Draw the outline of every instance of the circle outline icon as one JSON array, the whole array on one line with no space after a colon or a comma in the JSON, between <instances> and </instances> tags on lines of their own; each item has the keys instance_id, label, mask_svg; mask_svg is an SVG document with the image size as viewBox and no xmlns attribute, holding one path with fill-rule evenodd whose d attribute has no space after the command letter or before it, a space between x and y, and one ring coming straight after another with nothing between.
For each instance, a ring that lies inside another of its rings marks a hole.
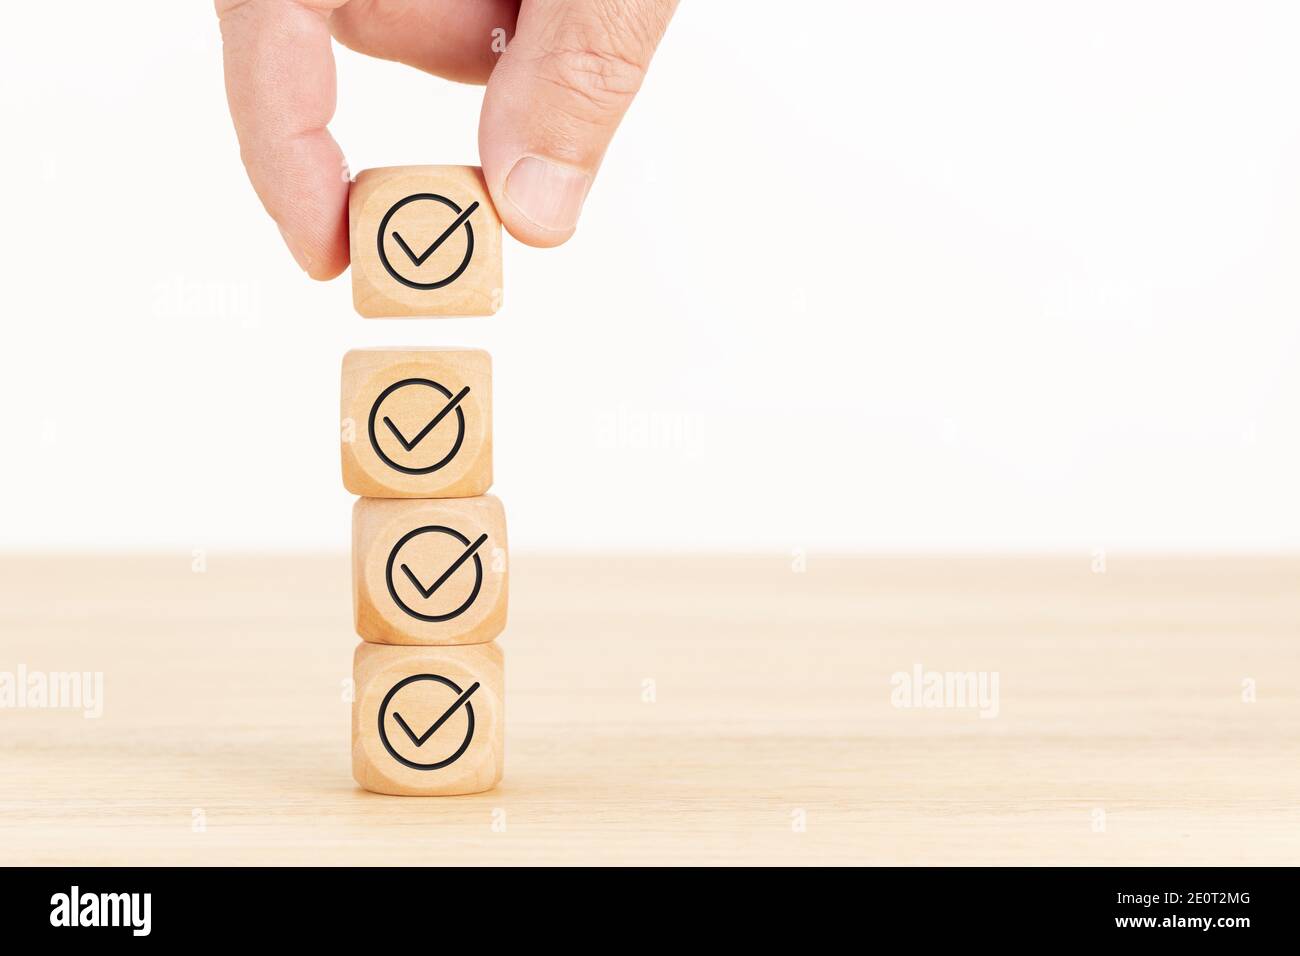
<instances>
[{"instance_id":1,"label":"circle outline icon","mask_svg":"<svg viewBox=\"0 0 1300 956\"><path fill-rule=\"evenodd\" d=\"M417 674L406 677L390 688L381 702L378 712L378 730L380 739L389 755L402 764L412 769L424 771L441 769L453 763L463 755L472 741L475 730L475 718L472 701L465 701L464 706L467 716L467 732L464 740L456 751L444 760L429 764L422 764L409 760L398 753L388 738L385 726L385 719L390 702L396 693L404 687L416 681L429 680L438 682L450 688L458 697L463 693L463 689L449 678L434 674Z\"/></svg>"},{"instance_id":2,"label":"circle outline icon","mask_svg":"<svg viewBox=\"0 0 1300 956\"><path fill-rule=\"evenodd\" d=\"M413 468L399 464L387 455L380 446L376 433L375 425L379 410L385 399L392 393L401 388L414 385L424 385L432 388L441 394L449 401L454 397L451 391L439 383L427 378L413 377L398 381L383 389L373 403L369 414L367 427L369 440L372 448L381 461L394 470L410 475L426 475L439 470L451 462L459 452L465 440L466 424L464 413L459 403L453 410L456 416L458 430L457 437L450 451L439 461L429 466L421 468Z\"/></svg>"},{"instance_id":3,"label":"circle outline icon","mask_svg":"<svg viewBox=\"0 0 1300 956\"><path fill-rule=\"evenodd\" d=\"M440 615L431 615L423 614L409 607L398 595L393 578L393 569L398 554L404 545L414 538L426 533L443 533L451 536L467 548L471 545L469 538L452 528L440 525L426 525L408 532L400 538L390 551L385 568L385 581L391 599L407 614L419 620L429 623L442 623L458 617L472 606L479 596L483 583L483 568L480 556L476 550L472 556L475 572L475 583L469 595L461 605L454 610Z\"/></svg>"},{"instance_id":4,"label":"circle outline icon","mask_svg":"<svg viewBox=\"0 0 1300 956\"><path fill-rule=\"evenodd\" d=\"M446 286L458 279L468 267L472 258L474 247L474 237L472 225L467 219L463 224L467 234L467 242L464 258L456 269L444 279L431 283L420 283L407 278L399 273L390 262L385 249L384 237L388 224L395 213L410 203L418 201L435 201L446 205L458 216L463 212L462 208L451 199L434 193L416 193L401 199L390 208L381 219L376 236L378 253L381 263L392 278L410 288L421 291L435 290Z\"/></svg>"}]
</instances>

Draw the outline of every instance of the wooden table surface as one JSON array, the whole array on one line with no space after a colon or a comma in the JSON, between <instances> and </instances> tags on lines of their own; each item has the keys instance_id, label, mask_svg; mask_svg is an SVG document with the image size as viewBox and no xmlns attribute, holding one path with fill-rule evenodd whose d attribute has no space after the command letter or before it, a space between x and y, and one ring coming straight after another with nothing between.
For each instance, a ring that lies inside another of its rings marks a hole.
<instances>
[{"instance_id":1,"label":"wooden table surface","mask_svg":"<svg viewBox=\"0 0 1300 956\"><path fill-rule=\"evenodd\" d=\"M1095 574L1089 556L1037 558L810 557L802 574L783 556L518 556L513 563L511 622L503 638L507 668L507 758L504 784L486 795L438 799L380 797L359 790L350 778L348 680L352 647L348 562L344 556L209 556L204 574L185 557L0 557L0 671L103 671L104 712L97 720L72 710L0 709L0 863L154 864L843 863L1300 864L1300 558L1111 559ZM997 716L964 707L897 707L896 672L997 672Z\"/></svg>"}]
</instances>

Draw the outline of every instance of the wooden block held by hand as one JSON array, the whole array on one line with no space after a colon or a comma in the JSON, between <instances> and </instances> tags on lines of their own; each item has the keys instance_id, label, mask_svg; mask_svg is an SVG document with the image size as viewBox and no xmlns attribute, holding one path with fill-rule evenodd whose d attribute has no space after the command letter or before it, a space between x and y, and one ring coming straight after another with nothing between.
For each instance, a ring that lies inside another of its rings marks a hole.
<instances>
[{"instance_id":1,"label":"wooden block held by hand","mask_svg":"<svg viewBox=\"0 0 1300 956\"><path fill-rule=\"evenodd\" d=\"M463 647L392 647L361 643L355 652L353 675L352 747L353 777L361 787L374 792L398 795L449 795L475 793L493 788L502 777L504 757L504 663L500 645L490 643Z\"/></svg>"},{"instance_id":2,"label":"wooden block held by hand","mask_svg":"<svg viewBox=\"0 0 1300 956\"><path fill-rule=\"evenodd\" d=\"M492 483L491 359L483 350L442 348L350 350L343 359L340 439L343 481L349 493L377 498L473 497L485 493Z\"/></svg>"},{"instance_id":3,"label":"wooden block held by hand","mask_svg":"<svg viewBox=\"0 0 1300 956\"><path fill-rule=\"evenodd\" d=\"M363 170L350 186L349 223L353 296L355 309L366 318L495 314L501 303L502 286L501 225L479 167L464 166L404 166Z\"/></svg>"},{"instance_id":4,"label":"wooden block held by hand","mask_svg":"<svg viewBox=\"0 0 1300 956\"><path fill-rule=\"evenodd\" d=\"M463 645L490 642L504 629L507 614L508 580L505 515L499 499L489 495L471 498L441 499L358 499L353 508L353 594L356 631L365 641L382 644L419 645Z\"/></svg>"}]
</instances>

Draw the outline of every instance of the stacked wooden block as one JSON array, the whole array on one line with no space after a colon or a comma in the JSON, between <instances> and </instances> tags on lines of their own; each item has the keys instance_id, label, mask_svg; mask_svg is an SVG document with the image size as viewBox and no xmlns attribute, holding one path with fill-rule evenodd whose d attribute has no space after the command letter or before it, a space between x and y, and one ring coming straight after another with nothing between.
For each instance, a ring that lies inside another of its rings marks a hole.
<instances>
[{"instance_id":1,"label":"stacked wooden block","mask_svg":"<svg viewBox=\"0 0 1300 956\"><path fill-rule=\"evenodd\" d=\"M501 501L486 493L492 483L491 363L487 352L469 349L397 348L352 350L344 358L342 380L342 469L345 488L360 497L353 510L353 594L356 631L364 641L355 652L352 748L354 779L369 791L405 795L451 795L489 790L501 779L504 753L503 655L495 640L506 623L508 590L506 526ZM354 303L366 317L489 314L501 304L501 228L478 169L469 167L401 167L363 171L352 186L350 218Z\"/></svg>"}]
</instances>

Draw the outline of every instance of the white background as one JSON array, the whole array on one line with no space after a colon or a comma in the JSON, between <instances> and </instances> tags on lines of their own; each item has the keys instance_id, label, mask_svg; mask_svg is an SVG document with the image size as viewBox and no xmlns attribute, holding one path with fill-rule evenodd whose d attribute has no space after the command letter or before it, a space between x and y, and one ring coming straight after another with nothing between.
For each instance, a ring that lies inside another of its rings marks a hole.
<instances>
[{"instance_id":1,"label":"white background","mask_svg":"<svg viewBox=\"0 0 1300 956\"><path fill-rule=\"evenodd\" d=\"M508 240L505 309L492 319L364 321L352 312L348 277L318 285L301 276L245 180L224 104L218 28L208 3L153 2L12 5L0 38L5 177L0 408L4 409L0 549L347 548L350 500L340 485L337 450L339 360L348 347L388 344L483 345L495 356L497 480L516 548L802 549L1274 549L1300 546L1300 375L1300 5L1222 2L750 4L686 0L598 180L577 238L563 250L535 251ZM340 50L337 135L352 166L475 161L479 92Z\"/></svg>"}]
</instances>

